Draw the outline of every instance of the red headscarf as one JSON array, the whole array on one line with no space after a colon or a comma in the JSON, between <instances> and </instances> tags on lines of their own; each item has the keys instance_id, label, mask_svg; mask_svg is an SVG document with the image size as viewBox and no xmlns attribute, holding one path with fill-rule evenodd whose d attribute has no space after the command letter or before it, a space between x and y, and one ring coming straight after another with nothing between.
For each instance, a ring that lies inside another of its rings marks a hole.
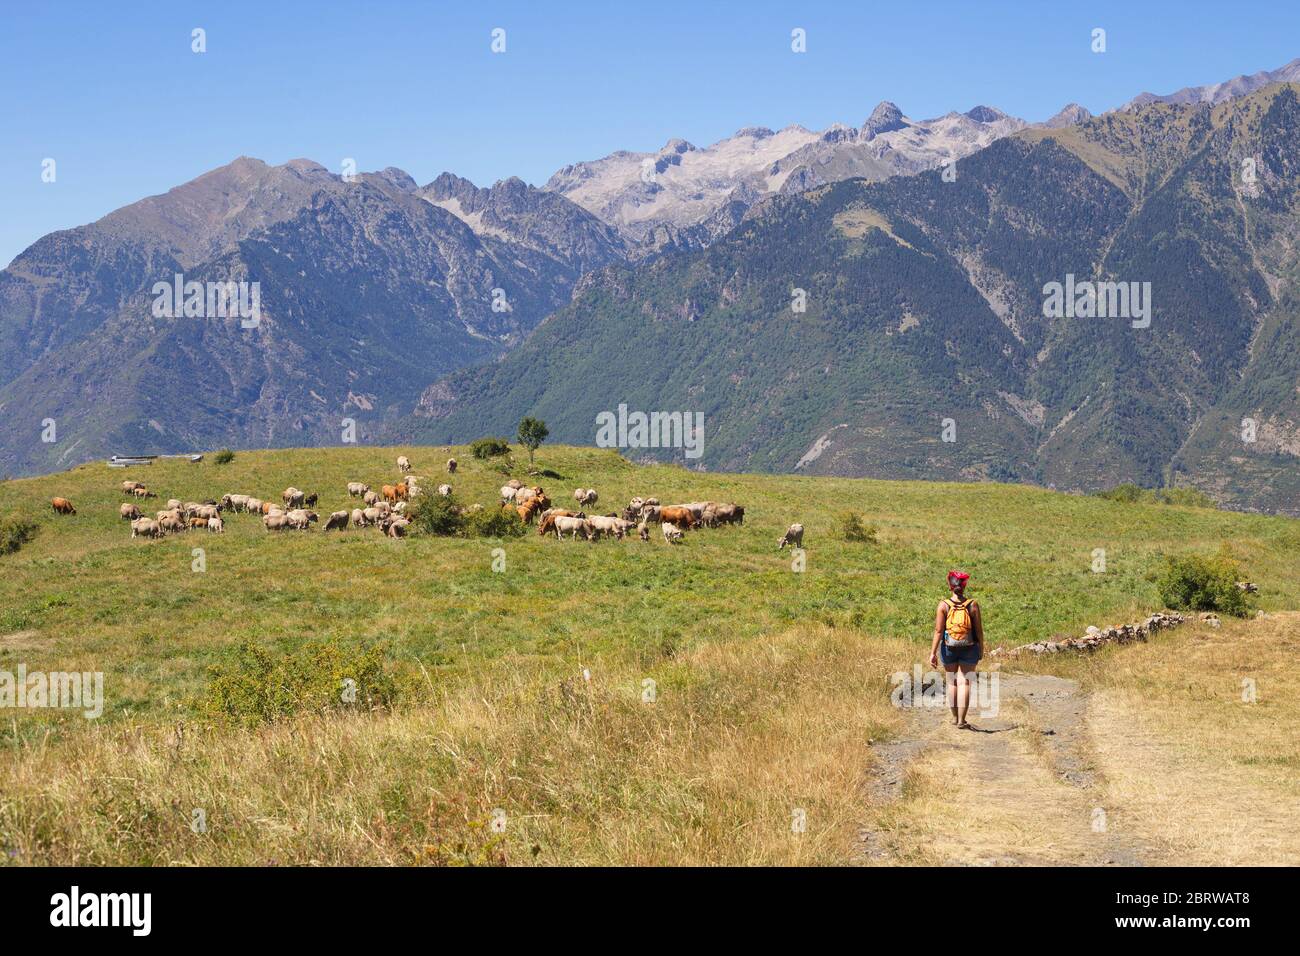
<instances>
[{"instance_id":1,"label":"red headscarf","mask_svg":"<svg viewBox=\"0 0 1300 956\"><path fill-rule=\"evenodd\" d=\"M970 576L968 573L952 570L948 571L948 582L950 586L955 582L964 587Z\"/></svg>"}]
</instances>

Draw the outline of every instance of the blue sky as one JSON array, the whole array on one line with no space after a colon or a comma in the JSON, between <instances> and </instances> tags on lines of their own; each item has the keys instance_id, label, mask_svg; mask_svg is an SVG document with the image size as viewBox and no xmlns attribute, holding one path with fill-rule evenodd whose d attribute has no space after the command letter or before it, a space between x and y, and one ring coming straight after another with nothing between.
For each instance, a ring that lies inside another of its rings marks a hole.
<instances>
[{"instance_id":1,"label":"blue sky","mask_svg":"<svg viewBox=\"0 0 1300 956\"><path fill-rule=\"evenodd\" d=\"M274 163L305 156L336 170L344 157L354 157L361 170L402 167L423 184L448 169L483 185L513 174L539 185L562 165L621 149L654 150L673 136L704 146L745 126L860 124L879 100L892 99L910 116L924 118L985 103L1030 120L1042 120L1071 100L1101 113L1145 90L1161 93L1279 66L1300 54L1300 4L1196 2L850 2L522 2L218 2L6 2L0 10L0 263L6 263L44 233L88 222L143 196L158 193L244 154ZM1108 51L1100 56L1089 51L1092 28L1106 28ZM792 54L789 35L795 26L807 30L807 53ZM496 26L506 30L506 53L492 54L490 33ZM191 29L206 29L207 53L191 52ZM41 163L47 157L57 161L57 181L42 183Z\"/></svg>"}]
</instances>

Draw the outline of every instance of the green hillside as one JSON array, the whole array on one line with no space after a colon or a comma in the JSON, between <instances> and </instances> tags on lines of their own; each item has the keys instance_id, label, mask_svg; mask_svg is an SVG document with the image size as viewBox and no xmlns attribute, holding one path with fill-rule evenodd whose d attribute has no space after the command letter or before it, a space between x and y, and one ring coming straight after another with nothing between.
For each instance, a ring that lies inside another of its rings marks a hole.
<instances>
[{"instance_id":1,"label":"green hillside","mask_svg":"<svg viewBox=\"0 0 1300 956\"><path fill-rule=\"evenodd\" d=\"M376 530L270 535L252 515L232 515L224 535L193 532L159 541L132 540L117 513L123 472L97 464L0 486L0 514L35 515L42 525L36 540L0 561L0 665L24 661L30 669L105 671L108 715L167 718L191 712L209 666L242 639L283 651L314 639L386 644L391 659L453 676L506 656L569 661L611 655L622 659L715 640L756 637L803 621L856 630L866 641L877 635L924 641L947 568L964 566L987 607L989 635L995 643L1018 643L1142 613L1159 605L1151 575L1163 553L1214 552L1226 541L1263 590L1262 607L1279 606L1300 539L1297 521L1188 508L1117 503L1011 485L923 483L696 473L670 466L637 467L606 450L543 447L538 464L565 477L536 479L562 503L578 485L598 489L601 513L619 508L634 495L656 495L664 501L719 499L745 504L745 525L689 534L680 547L638 541L579 543L527 536L517 539L382 538ZM394 481L396 455L404 453L436 484L448 453L436 448L352 448L239 453L229 466L168 461L130 472L166 497L196 500L245 491L273 499L288 485L321 492L321 513L355 505L344 492L348 480ZM459 501L492 504L507 477L457 448L460 472L449 479ZM796 520L806 526L807 570L796 574L774 542ZM877 544L849 543L837 537L837 514L855 509L878 528ZM47 503L53 495L69 497L79 510L75 517L55 516ZM1094 548L1107 549L1107 573L1091 573ZM492 549L505 548L506 573L492 572ZM191 571L195 547L205 549L206 571Z\"/></svg>"}]
</instances>

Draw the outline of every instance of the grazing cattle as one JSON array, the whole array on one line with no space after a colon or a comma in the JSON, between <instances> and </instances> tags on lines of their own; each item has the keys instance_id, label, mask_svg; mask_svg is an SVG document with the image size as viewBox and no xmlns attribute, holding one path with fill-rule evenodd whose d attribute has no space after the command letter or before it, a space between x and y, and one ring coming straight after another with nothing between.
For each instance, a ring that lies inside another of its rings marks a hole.
<instances>
[{"instance_id":1,"label":"grazing cattle","mask_svg":"<svg viewBox=\"0 0 1300 956\"><path fill-rule=\"evenodd\" d=\"M538 529L538 535L544 536L554 529L556 519L562 517L567 517L586 518L585 514L561 509L548 509L541 514Z\"/></svg>"},{"instance_id":2,"label":"grazing cattle","mask_svg":"<svg viewBox=\"0 0 1300 956\"><path fill-rule=\"evenodd\" d=\"M507 482L507 486L513 488L517 490L523 488L524 486L522 481L518 479L512 479Z\"/></svg>"},{"instance_id":3,"label":"grazing cattle","mask_svg":"<svg viewBox=\"0 0 1300 956\"><path fill-rule=\"evenodd\" d=\"M406 513L408 506L408 502L400 502L392 508L394 514L403 515ZM476 508L481 509L482 505L477 505Z\"/></svg>"},{"instance_id":4,"label":"grazing cattle","mask_svg":"<svg viewBox=\"0 0 1300 956\"><path fill-rule=\"evenodd\" d=\"M381 498L380 494L369 489L364 495L363 498L364 503L368 506L372 506L382 499Z\"/></svg>"},{"instance_id":5,"label":"grazing cattle","mask_svg":"<svg viewBox=\"0 0 1300 956\"><path fill-rule=\"evenodd\" d=\"M303 505L306 507L313 507L317 505L318 501L318 493L314 492L305 496L303 500Z\"/></svg>"},{"instance_id":6,"label":"grazing cattle","mask_svg":"<svg viewBox=\"0 0 1300 956\"><path fill-rule=\"evenodd\" d=\"M245 510L250 513L258 514L262 514L264 501L251 496L246 500Z\"/></svg>"},{"instance_id":7,"label":"grazing cattle","mask_svg":"<svg viewBox=\"0 0 1300 956\"><path fill-rule=\"evenodd\" d=\"M327 520L323 530L326 531L333 529L343 530L347 528L349 519L349 512L345 510L332 513Z\"/></svg>"},{"instance_id":8,"label":"grazing cattle","mask_svg":"<svg viewBox=\"0 0 1300 956\"><path fill-rule=\"evenodd\" d=\"M683 506L667 506L658 508L656 518L662 523L675 525L684 530L689 530L694 528L696 524L695 518L690 509Z\"/></svg>"},{"instance_id":9,"label":"grazing cattle","mask_svg":"<svg viewBox=\"0 0 1300 956\"><path fill-rule=\"evenodd\" d=\"M265 515L263 518L264 525L268 531L283 531L288 530L292 527L287 516L283 515Z\"/></svg>"},{"instance_id":10,"label":"grazing cattle","mask_svg":"<svg viewBox=\"0 0 1300 956\"><path fill-rule=\"evenodd\" d=\"M737 524L743 524L744 516L744 507L736 504L718 502L711 504L711 509L716 515L717 523L722 524L732 523Z\"/></svg>"},{"instance_id":11,"label":"grazing cattle","mask_svg":"<svg viewBox=\"0 0 1300 956\"><path fill-rule=\"evenodd\" d=\"M141 517L140 509L134 503L123 503L120 507L120 516L124 519L134 520Z\"/></svg>"},{"instance_id":12,"label":"grazing cattle","mask_svg":"<svg viewBox=\"0 0 1300 956\"><path fill-rule=\"evenodd\" d=\"M366 527L369 523L366 519L364 513L361 509L353 509L351 513L351 522L354 526L362 528Z\"/></svg>"},{"instance_id":13,"label":"grazing cattle","mask_svg":"<svg viewBox=\"0 0 1300 956\"><path fill-rule=\"evenodd\" d=\"M166 518L173 517L178 519L182 517L181 513L179 509L174 509L170 510L161 510L157 511L155 516L157 520L161 521Z\"/></svg>"},{"instance_id":14,"label":"grazing cattle","mask_svg":"<svg viewBox=\"0 0 1300 956\"><path fill-rule=\"evenodd\" d=\"M298 509L289 512L286 517L291 527L297 530L307 531L310 523L320 521L317 512L302 509Z\"/></svg>"},{"instance_id":15,"label":"grazing cattle","mask_svg":"<svg viewBox=\"0 0 1300 956\"><path fill-rule=\"evenodd\" d=\"M139 482L131 480L125 480L121 483L121 487L124 493L131 494L137 488L144 488L143 484Z\"/></svg>"},{"instance_id":16,"label":"grazing cattle","mask_svg":"<svg viewBox=\"0 0 1300 956\"><path fill-rule=\"evenodd\" d=\"M261 503L261 512L264 516L273 512L284 513L279 507L270 502L264 502Z\"/></svg>"},{"instance_id":17,"label":"grazing cattle","mask_svg":"<svg viewBox=\"0 0 1300 956\"><path fill-rule=\"evenodd\" d=\"M207 519L206 525L209 532L218 533L224 533L224 523L222 518L218 517L211 517Z\"/></svg>"},{"instance_id":18,"label":"grazing cattle","mask_svg":"<svg viewBox=\"0 0 1300 956\"><path fill-rule=\"evenodd\" d=\"M637 526L640 539L644 542L649 542L650 538L649 527L644 523L642 523Z\"/></svg>"},{"instance_id":19,"label":"grazing cattle","mask_svg":"<svg viewBox=\"0 0 1300 956\"><path fill-rule=\"evenodd\" d=\"M670 544L679 542L683 539L684 533L679 527L665 521L661 526L661 528L665 541Z\"/></svg>"},{"instance_id":20,"label":"grazing cattle","mask_svg":"<svg viewBox=\"0 0 1300 956\"><path fill-rule=\"evenodd\" d=\"M398 517L390 521L385 530L386 534L390 537L396 538L405 536L407 530L411 523L409 520Z\"/></svg>"},{"instance_id":21,"label":"grazing cattle","mask_svg":"<svg viewBox=\"0 0 1300 956\"><path fill-rule=\"evenodd\" d=\"M152 498L157 497L155 493L150 492L144 485L137 485L131 492L132 495L139 498Z\"/></svg>"},{"instance_id":22,"label":"grazing cattle","mask_svg":"<svg viewBox=\"0 0 1300 956\"><path fill-rule=\"evenodd\" d=\"M192 529L195 528L202 528L206 527L209 519L202 517L192 516L187 519L187 527Z\"/></svg>"},{"instance_id":23,"label":"grazing cattle","mask_svg":"<svg viewBox=\"0 0 1300 956\"><path fill-rule=\"evenodd\" d=\"M452 496L452 486L444 483L438 486L437 491L439 495L446 497Z\"/></svg>"},{"instance_id":24,"label":"grazing cattle","mask_svg":"<svg viewBox=\"0 0 1300 956\"><path fill-rule=\"evenodd\" d=\"M160 528L163 533L178 533L186 531L186 525L182 518L173 512L169 514L158 522Z\"/></svg>"},{"instance_id":25,"label":"grazing cattle","mask_svg":"<svg viewBox=\"0 0 1300 956\"><path fill-rule=\"evenodd\" d=\"M359 497L363 496L370 491L369 486L361 482L349 482L347 485L347 490L349 497Z\"/></svg>"},{"instance_id":26,"label":"grazing cattle","mask_svg":"<svg viewBox=\"0 0 1300 956\"><path fill-rule=\"evenodd\" d=\"M710 506L705 508L702 512L699 518L699 523L701 527L708 528L713 528L718 526L719 522L717 513L711 503Z\"/></svg>"},{"instance_id":27,"label":"grazing cattle","mask_svg":"<svg viewBox=\"0 0 1300 956\"><path fill-rule=\"evenodd\" d=\"M803 524L796 523L791 525L785 533L778 541L778 550L783 549L788 545L797 548L801 548L804 529Z\"/></svg>"},{"instance_id":28,"label":"grazing cattle","mask_svg":"<svg viewBox=\"0 0 1300 956\"><path fill-rule=\"evenodd\" d=\"M224 510L234 512L242 512L248 510L249 496L245 495L239 495L227 494L222 496L221 501Z\"/></svg>"},{"instance_id":29,"label":"grazing cattle","mask_svg":"<svg viewBox=\"0 0 1300 956\"><path fill-rule=\"evenodd\" d=\"M515 499L517 491L518 490L508 485L500 487L500 497L503 504L509 503Z\"/></svg>"},{"instance_id":30,"label":"grazing cattle","mask_svg":"<svg viewBox=\"0 0 1300 956\"><path fill-rule=\"evenodd\" d=\"M405 482L401 482L395 486L396 496L397 500L408 500L409 496L409 485Z\"/></svg>"},{"instance_id":31,"label":"grazing cattle","mask_svg":"<svg viewBox=\"0 0 1300 956\"><path fill-rule=\"evenodd\" d=\"M579 533L583 534L588 540L593 540L594 532L591 523L587 519L575 517L559 516L553 520L557 538L562 540L565 533L571 533L571 537L576 540Z\"/></svg>"},{"instance_id":32,"label":"grazing cattle","mask_svg":"<svg viewBox=\"0 0 1300 956\"><path fill-rule=\"evenodd\" d=\"M389 502L395 503L398 499L397 487L392 485L383 485L381 488L382 497Z\"/></svg>"},{"instance_id":33,"label":"grazing cattle","mask_svg":"<svg viewBox=\"0 0 1300 956\"><path fill-rule=\"evenodd\" d=\"M607 534L612 534L616 539L621 540L629 529L633 526L632 522L623 519L612 515L607 516L593 516L588 519L596 533L600 535Z\"/></svg>"},{"instance_id":34,"label":"grazing cattle","mask_svg":"<svg viewBox=\"0 0 1300 956\"><path fill-rule=\"evenodd\" d=\"M75 508L70 500L60 497L55 497L51 499L51 504L55 512L59 514L74 515L77 513Z\"/></svg>"},{"instance_id":35,"label":"grazing cattle","mask_svg":"<svg viewBox=\"0 0 1300 956\"><path fill-rule=\"evenodd\" d=\"M181 500L172 498L167 500L166 507L167 510L179 510L184 511L186 507Z\"/></svg>"},{"instance_id":36,"label":"grazing cattle","mask_svg":"<svg viewBox=\"0 0 1300 956\"><path fill-rule=\"evenodd\" d=\"M385 512L376 507L364 508L363 515L367 524L377 524L386 516Z\"/></svg>"},{"instance_id":37,"label":"grazing cattle","mask_svg":"<svg viewBox=\"0 0 1300 956\"><path fill-rule=\"evenodd\" d=\"M220 512L219 506L215 505L201 505L192 510L195 516L207 519L219 516Z\"/></svg>"},{"instance_id":38,"label":"grazing cattle","mask_svg":"<svg viewBox=\"0 0 1300 956\"><path fill-rule=\"evenodd\" d=\"M399 456L396 463L399 471L404 473L410 471L412 467L409 460L406 456Z\"/></svg>"},{"instance_id":39,"label":"grazing cattle","mask_svg":"<svg viewBox=\"0 0 1300 956\"><path fill-rule=\"evenodd\" d=\"M449 458L446 464L447 470L449 474L455 474L458 466L455 458Z\"/></svg>"},{"instance_id":40,"label":"grazing cattle","mask_svg":"<svg viewBox=\"0 0 1300 956\"><path fill-rule=\"evenodd\" d=\"M142 517L136 519L131 522L131 538L142 536L156 538L162 536L162 531L158 522L152 519Z\"/></svg>"},{"instance_id":41,"label":"grazing cattle","mask_svg":"<svg viewBox=\"0 0 1300 956\"><path fill-rule=\"evenodd\" d=\"M407 492L406 496L408 500L420 494L421 490L417 482L424 480L415 476L407 476L404 480Z\"/></svg>"},{"instance_id":42,"label":"grazing cattle","mask_svg":"<svg viewBox=\"0 0 1300 956\"><path fill-rule=\"evenodd\" d=\"M291 508L300 507L303 503L304 493L295 487L291 486L282 493L282 500L287 508Z\"/></svg>"}]
</instances>

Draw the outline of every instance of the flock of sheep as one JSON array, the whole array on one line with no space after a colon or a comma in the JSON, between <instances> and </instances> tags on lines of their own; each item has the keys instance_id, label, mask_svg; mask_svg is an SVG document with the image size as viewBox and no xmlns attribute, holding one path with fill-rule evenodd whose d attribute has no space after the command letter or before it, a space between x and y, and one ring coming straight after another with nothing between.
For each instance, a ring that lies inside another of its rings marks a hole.
<instances>
[{"instance_id":1,"label":"flock of sheep","mask_svg":"<svg viewBox=\"0 0 1300 956\"><path fill-rule=\"evenodd\" d=\"M665 542L677 544L688 530L744 523L745 507L733 503L709 501L663 506L657 498L634 497L620 514L588 515L586 511L556 508L540 486L528 487L515 478L500 488L501 508L514 510L526 525L537 519L538 534L594 541L608 535L620 540L635 530L643 542L650 539L650 525L658 523ZM321 517L314 509L319 497L291 486L281 494L282 505L244 494L224 494L219 501L185 502L172 498L149 518L134 501L121 504L120 517L130 522L131 537L159 538L197 528L222 534L226 522L222 514L247 513L260 515L267 531L306 530ZM411 498L421 493L419 478L410 475L411 463L405 455L396 459L402 478L376 492L363 482L347 482L348 497L362 499L364 507L335 511L325 521L324 530L376 527L389 537L404 537L411 523L405 512ZM123 493L140 500L158 497L139 481L126 480L121 485ZM596 505L600 497L594 489L577 488L572 496L580 510ZM803 525L793 524L778 542L778 548L802 546ZM57 514L77 514L69 499L56 497L50 502ZM448 483L437 486L437 494L450 497L452 489ZM456 474L457 462L453 457L446 464L448 474ZM480 510L482 505L472 505L470 510Z\"/></svg>"}]
</instances>

